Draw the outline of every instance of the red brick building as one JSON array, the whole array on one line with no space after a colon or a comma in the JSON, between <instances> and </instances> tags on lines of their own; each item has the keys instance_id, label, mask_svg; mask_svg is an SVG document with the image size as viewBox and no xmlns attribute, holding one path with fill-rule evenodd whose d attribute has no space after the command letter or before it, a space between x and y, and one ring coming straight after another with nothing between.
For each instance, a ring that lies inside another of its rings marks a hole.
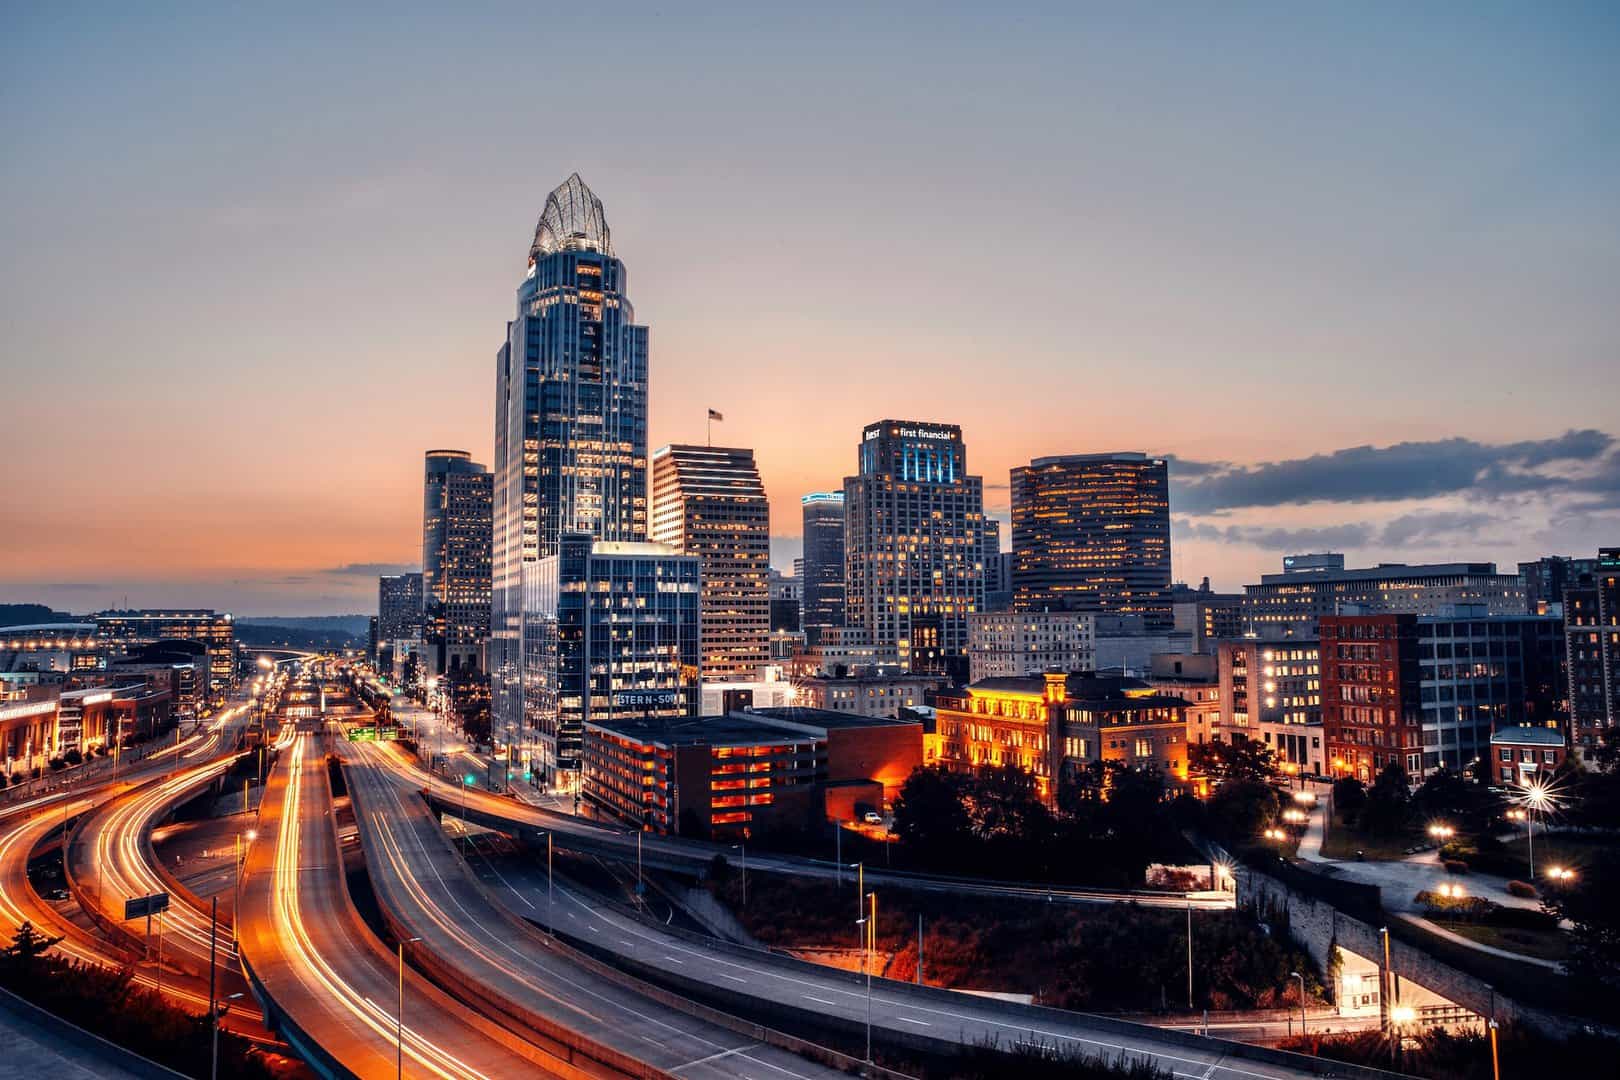
<instances>
[{"instance_id":1,"label":"red brick building","mask_svg":"<svg viewBox=\"0 0 1620 1080\"><path fill-rule=\"evenodd\" d=\"M1489 764L1492 780L1497 783L1529 786L1534 780L1547 778L1562 765L1567 755L1566 739L1560 730L1546 726L1516 725L1500 728L1491 735Z\"/></svg>"},{"instance_id":2,"label":"red brick building","mask_svg":"<svg viewBox=\"0 0 1620 1080\"><path fill-rule=\"evenodd\" d=\"M1398 763L1414 778L1421 772L1422 746L1419 699L1418 617L1410 614L1328 615L1320 618L1321 707L1327 759L1332 776L1352 776L1370 783L1389 763Z\"/></svg>"}]
</instances>

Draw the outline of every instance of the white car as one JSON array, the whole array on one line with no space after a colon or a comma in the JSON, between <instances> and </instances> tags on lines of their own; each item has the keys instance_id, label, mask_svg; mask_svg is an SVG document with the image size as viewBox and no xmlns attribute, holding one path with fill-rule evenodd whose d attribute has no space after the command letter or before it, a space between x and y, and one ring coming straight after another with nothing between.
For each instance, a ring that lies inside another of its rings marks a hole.
<instances>
[{"instance_id":1,"label":"white car","mask_svg":"<svg viewBox=\"0 0 1620 1080\"><path fill-rule=\"evenodd\" d=\"M884 819L882 815L875 811L867 811L863 816L863 821L869 825L876 825L880 826L884 824Z\"/></svg>"}]
</instances>

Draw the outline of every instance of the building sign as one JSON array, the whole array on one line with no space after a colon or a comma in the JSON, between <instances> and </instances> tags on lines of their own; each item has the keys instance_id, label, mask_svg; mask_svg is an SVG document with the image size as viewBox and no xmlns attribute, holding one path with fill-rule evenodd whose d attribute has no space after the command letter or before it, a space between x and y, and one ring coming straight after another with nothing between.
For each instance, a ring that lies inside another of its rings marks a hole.
<instances>
[{"instance_id":1,"label":"building sign","mask_svg":"<svg viewBox=\"0 0 1620 1080\"><path fill-rule=\"evenodd\" d=\"M615 693L613 699L616 708L645 709L671 707L678 707L681 703L682 693L678 690L648 690L644 691L627 691Z\"/></svg>"}]
</instances>

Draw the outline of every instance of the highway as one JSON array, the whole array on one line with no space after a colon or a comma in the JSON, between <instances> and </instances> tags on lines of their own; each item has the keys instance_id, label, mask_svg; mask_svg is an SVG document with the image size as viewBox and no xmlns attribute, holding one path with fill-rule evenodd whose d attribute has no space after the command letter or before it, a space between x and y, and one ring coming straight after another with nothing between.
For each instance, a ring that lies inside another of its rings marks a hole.
<instances>
[{"instance_id":1,"label":"highway","mask_svg":"<svg viewBox=\"0 0 1620 1080\"><path fill-rule=\"evenodd\" d=\"M468 1013L408 968L401 974L394 959L362 922L347 893L324 758L314 735L300 732L272 770L261 805L259 836L248 852L238 930L242 958L289 1041L320 1072L370 1077L394 1073L398 1046L405 1074L459 1080L486 1077L553 1075L539 1066L540 1053ZM395 1029L401 995L403 999L403 1026Z\"/></svg>"},{"instance_id":2,"label":"highway","mask_svg":"<svg viewBox=\"0 0 1620 1080\"><path fill-rule=\"evenodd\" d=\"M552 903L559 933L661 974L672 986L691 979L757 1001L864 1025L869 1011L866 985L861 975L674 932L627 914L557 881L549 903L545 866L498 867L483 861L477 871L499 898L527 919L546 926ZM1294 1067L1232 1057L1238 1046L1218 1039L1189 1039L1155 1027L1051 1009L1029 1009L961 993L877 978L872 981L870 1016L876 1039L885 1031L971 1043L994 1040L1001 1046L1034 1045L1065 1047L1083 1053L1148 1059L1178 1075L1214 1080L1249 1080L1316 1076L1331 1063L1301 1057Z\"/></svg>"},{"instance_id":3,"label":"highway","mask_svg":"<svg viewBox=\"0 0 1620 1080\"><path fill-rule=\"evenodd\" d=\"M378 744L341 744L348 763L345 771L372 883L381 905L403 923L435 960L452 968L456 985L479 988L494 1016L539 1017L674 1076L692 1078L779 1077L830 1078L844 1074L660 1004L591 973L556 951L548 937L495 905L473 879L415 788L384 763Z\"/></svg>"},{"instance_id":4,"label":"highway","mask_svg":"<svg viewBox=\"0 0 1620 1080\"><path fill-rule=\"evenodd\" d=\"M731 858L737 853L725 845L648 834L635 832L536 806L471 785L458 784L425 770L405 749L393 744L381 744L391 766L431 793L431 798L443 811L502 832L554 831L559 846L634 863L639 858L645 867L677 871L702 870L718 854ZM1230 909L1235 905L1231 894L1105 890L992 882L892 871L869 865L863 871L868 885L999 899L1027 899L1073 904L1134 902L1143 906L1209 910ZM849 877L850 869L829 861L751 851L747 859L749 872L779 873L829 880Z\"/></svg>"}]
</instances>

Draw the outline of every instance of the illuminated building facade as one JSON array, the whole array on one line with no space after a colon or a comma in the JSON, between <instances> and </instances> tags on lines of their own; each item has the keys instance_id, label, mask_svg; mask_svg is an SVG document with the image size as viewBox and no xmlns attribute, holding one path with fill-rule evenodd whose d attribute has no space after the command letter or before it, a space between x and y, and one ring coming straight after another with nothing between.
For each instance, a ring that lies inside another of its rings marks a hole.
<instances>
[{"instance_id":1,"label":"illuminated building facade","mask_svg":"<svg viewBox=\"0 0 1620 1080\"><path fill-rule=\"evenodd\" d=\"M518 745L541 725L545 708L528 701L524 674L534 666L524 652L531 631L525 626L540 559L557 556L563 534L579 534L609 542L641 542L647 535L647 416L648 330L636 321L628 293L626 267L614 254L602 203L575 173L549 195L536 228L504 345L497 353L493 501L491 635L489 649L494 737L500 742Z\"/></svg>"},{"instance_id":2,"label":"illuminated building facade","mask_svg":"<svg viewBox=\"0 0 1620 1080\"><path fill-rule=\"evenodd\" d=\"M1217 654L1224 740L1249 739L1263 743L1275 753L1278 764L1311 775L1324 775L1328 772L1324 726L1320 645L1314 640L1295 639L1277 642L1246 640L1220 642Z\"/></svg>"},{"instance_id":3,"label":"illuminated building facade","mask_svg":"<svg viewBox=\"0 0 1620 1080\"><path fill-rule=\"evenodd\" d=\"M730 681L755 679L770 659L771 606L769 505L751 449L672 444L657 450L652 459L651 539L698 558L701 568L702 677L706 680Z\"/></svg>"},{"instance_id":4,"label":"illuminated building facade","mask_svg":"<svg viewBox=\"0 0 1620 1080\"><path fill-rule=\"evenodd\" d=\"M802 610L801 625L808 632L815 628L844 626L845 615L845 497L842 491L811 493L801 497L803 541L802 571L799 576L802 583Z\"/></svg>"},{"instance_id":5,"label":"illuminated building facade","mask_svg":"<svg viewBox=\"0 0 1620 1080\"><path fill-rule=\"evenodd\" d=\"M967 475L965 448L959 426L884 419L865 427L858 452L859 474L845 479L846 626L864 631L873 647L894 650L903 666L967 675L968 616L984 608L984 528L981 477Z\"/></svg>"},{"instance_id":6,"label":"illuminated building facade","mask_svg":"<svg viewBox=\"0 0 1620 1080\"><path fill-rule=\"evenodd\" d=\"M422 631L422 573L415 572L403 574L378 576L378 613L377 654L373 661L380 667L391 667L397 659L396 654L414 646L401 647L400 642L419 643Z\"/></svg>"},{"instance_id":7,"label":"illuminated building facade","mask_svg":"<svg viewBox=\"0 0 1620 1080\"><path fill-rule=\"evenodd\" d=\"M1368 784L1389 764L1399 764L1412 779L1421 775L1422 745L1418 687L1419 681L1417 616L1410 614L1378 614L1370 615L1330 615L1320 619L1320 653L1323 729L1330 772L1334 777L1353 776Z\"/></svg>"},{"instance_id":8,"label":"illuminated building facade","mask_svg":"<svg viewBox=\"0 0 1620 1080\"><path fill-rule=\"evenodd\" d=\"M490 621L493 476L484 465L473 462L467 452L456 450L428 450L425 461L422 570L423 636L435 675L481 665L480 653L487 641Z\"/></svg>"},{"instance_id":9,"label":"illuminated building facade","mask_svg":"<svg viewBox=\"0 0 1620 1080\"><path fill-rule=\"evenodd\" d=\"M1161 694L1182 699L1185 703L1187 741L1193 745L1222 741L1223 715L1217 657L1211 654L1199 653L1165 653L1153 655L1145 682Z\"/></svg>"},{"instance_id":10,"label":"illuminated building facade","mask_svg":"<svg viewBox=\"0 0 1620 1080\"><path fill-rule=\"evenodd\" d=\"M796 699L799 704L840 714L872 718L892 718L900 715L900 710L925 705L930 695L943 688L945 681L941 675L887 674L816 675L798 679Z\"/></svg>"},{"instance_id":11,"label":"illuminated building facade","mask_svg":"<svg viewBox=\"0 0 1620 1080\"><path fill-rule=\"evenodd\" d=\"M804 828L835 812L835 803L857 803L881 809L922 761L922 725L912 720L863 719L811 708L784 707L749 710L672 722L631 720L593 721L585 727L583 791L586 800L620 820L660 833L718 839L744 839L782 828Z\"/></svg>"},{"instance_id":12,"label":"illuminated building facade","mask_svg":"<svg viewBox=\"0 0 1620 1080\"><path fill-rule=\"evenodd\" d=\"M1071 672L1095 670L1096 619L1094 615L1070 611L1045 612L998 611L972 614L969 618L969 653L970 681L975 682L989 678L1035 675L1050 671Z\"/></svg>"},{"instance_id":13,"label":"illuminated building facade","mask_svg":"<svg viewBox=\"0 0 1620 1080\"><path fill-rule=\"evenodd\" d=\"M690 717L697 712L700 653L699 609L700 561L659 543L597 540L585 533L564 533L557 553L537 561L526 575L523 624L523 701L529 734L513 745L514 753L548 781L570 783L580 766L580 746L584 724L630 718L647 721Z\"/></svg>"},{"instance_id":14,"label":"illuminated building facade","mask_svg":"<svg viewBox=\"0 0 1620 1080\"><path fill-rule=\"evenodd\" d=\"M1595 568L1566 586L1563 596L1564 631L1566 635L1572 742L1583 752L1595 747L1603 732L1620 723L1620 547L1600 549Z\"/></svg>"},{"instance_id":15,"label":"illuminated building facade","mask_svg":"<svg viewBox=\"0 0 1620 1080\"><path fill-rule=\"evenodd\" d=\"M1525 585L1516 574L1499 574L1494 563L1466 563L1417 565L1385 564L1373 568L1344 569L1342 556L1313 556L1285 558L1284 573L1263 575L1260 583L1245 586L1244 615L1248 629L1263 638L1274 639L1290 636L1315 637L1317 619L1339 613L1349 604L1366 613L1436 614L1444 607L1462 604L1482 604L1490 615L1524 614L1527 610ZM1337 559L1337 565L1318 565L1320 559ZM1302 565L1300 559L1313 560Z\"/></svg>"},{"instance_id":16,"label":"illuminated building facade","mask_svg":"<svg viewBox=\"0 0 1620 1080\"><path fill-rule=\"evenodd\" d=\"M1172 618L1165 595L1172 581L1167 462L1128 452L1045 457L1011 470L1013 575L1013 608L1022 611L1071 610L1096 613L1141 615L1147 630L1168 629Z\"/></svg>"},{"instance_id":17,"label":"illuminated building facade","mask_svg":"<svg viewBox=\"0 0 1620 1080\"><path fill-rule=\"evenodd\" d=\"M1186 701L1159 692L1141 680L1093 675L1050 673L1039 676L985 679L959 691L942 692L936 697L935 714L940 764L961 772L1012 765L1032 774L1039 797L1052 804L1059 784L1095 762L1111 760L1132 768L1153 768L1174 782L1187 779L1187 740Z\"/></svg>"},{"instance_id":18,"label":"illuminated building facade","mask_svg":"<svg viewBox=\"0 0 1620 1080\"><path fill-rule=\"evenodd\" d=\"M170 640L197 641L205 647L208 658L207 688L215 696L221 695L235 683L236 654L233 616L228 613L217 613L210 609L184 609L180 610L137 610L100 612L94 616L98 636L108 643L126 648Z\"/></svg>"}]
</instances>

